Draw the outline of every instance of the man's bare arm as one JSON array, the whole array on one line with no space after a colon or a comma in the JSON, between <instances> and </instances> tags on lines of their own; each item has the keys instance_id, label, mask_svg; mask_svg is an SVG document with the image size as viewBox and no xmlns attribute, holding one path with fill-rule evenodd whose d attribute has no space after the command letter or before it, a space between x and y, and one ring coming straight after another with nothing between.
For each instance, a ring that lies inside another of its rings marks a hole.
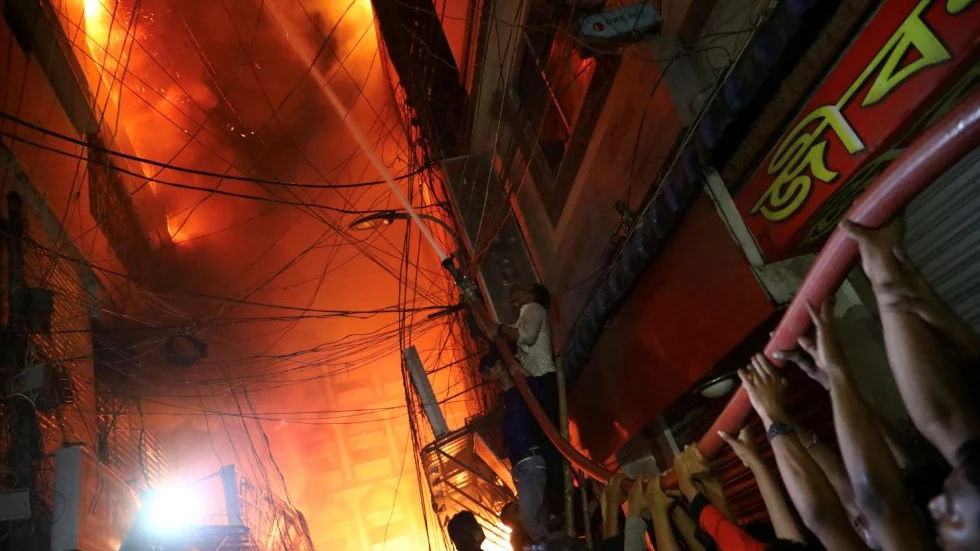
<instances>
[{"instance_id":1,"label":"man's bare arm","mask_svg":"<svg viewBox=\"0 0 980 551\"><path fill-rule=\"evenodd\" d=\"M795 434L785 434L773 437L771 444L783 482L805 525L817 536L827 549L851 551L862 551L868 549L854 531L834 489ZM749 368L740 371L739 375L754 407L768 432L776 422L792 426L792 421L783 408L780 387L783 383L775 374L775 368L761 355L757 355Z\"/></svg>"},{"instance_id":2,"label":"man's bare arm","mask_svg":"<svg viewBox=\"0 0 980 551\"><path fill-rule=\"evenodd\" d=\"M854 491L856 501L876 537L885 550L928 549L931 545L908 500L903 476L878 428L874 412L857 391L850 374L833 323L833 313L826 303L820 312L809 306L811 318L816 328L816 343L801 338L801 346L816 359L818 366L827 373L830 383L834 422L845 466Z\"/></svg>"},{"instance_id":3,"label":"man's bare arm","mask_svg":"<svg viewBox=\"0 0 980 551\"><path fill-rule=\"evenodd\" d=\"M963 443L980 436L980 419L966 401L957 367L957 358L924 318L916 314L914 308L902 305L901 295L915 296L914 279L904 271L901 255L895 255L901 243L901 224L897 222L880 230L870 230L845 222L841 227L858 243L865 272L871 281L878 301L888 358L903 400L915 425L950 462L954 462L956 452ZM953 336L954 341L965 339Z\"/></svg>"},{"instance_id":4,"label":"man's bare arm","mask_svg":"<svg viewBox=\"0 0 980 551\"><path fill-rule=\"evenodd\" d=\"M731 446L734 452L751 471L756 479L757 485L767 510L777 538L802 542L804 541L793 515L778 482L763 461L755 445L753 434L744 426L737 439L724 432L718 432L722 439Z\"/></svg>"}]
</instances>

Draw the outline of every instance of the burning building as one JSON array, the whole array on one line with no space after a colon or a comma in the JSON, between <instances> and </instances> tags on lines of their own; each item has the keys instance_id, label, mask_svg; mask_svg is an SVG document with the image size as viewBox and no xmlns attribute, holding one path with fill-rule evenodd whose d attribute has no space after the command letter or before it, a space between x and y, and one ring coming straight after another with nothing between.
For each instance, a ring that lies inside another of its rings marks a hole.
<instances>
[{"instance_id":1,"label":"burning building","mask_svg":"<svg viewBox=\"0 0 980 551\"><path fill-rule=\"evenodd\" d=\"M462 426L472 407L468 401L474 382L457 361L468 354L459 314L433 316L459 302L448 281L433 276L439 265L420 249L407 225L374 232L348 231L355 218L392 209L388 195L321 92L329 84L362 127L408 196L436 219L449 201L429 179L430 161L421 158L388 82L370 3L358 0L340 8L332 2L144 2L84 0L23 2L3 1L2 39L9 53L0 64L3 157L2 192L20 197L25 228L22 241L13 239L15 224L4 228L5 334L21 342L5 363L3 381L28 381L5 406L3 448L25 454L1 471L4 491L29 491L44 534L29 535L19 523L3 543L12 549L47 548L60 490L104 477L113 501L93 517L62 518L55 531L62 542L106 532L80 549L117 548L138 511L141 495L171 483L186 484L234 463L239 480L229 484L241 505L240 523L232 522L222 498L215 504L219 519L205 525L245 526L241 541L260 549L309 549L314 543L331 548L416 548L426 540L399 350L410 342L418 345L454 428ZM14 277L15 242L22 243L23 280ZM21 328L28 321L43 324L48 314L51 327ZM17 219L4 202L4 220ZM35 423L32 433L9 432Z\"/></svg>"}]
</instances>

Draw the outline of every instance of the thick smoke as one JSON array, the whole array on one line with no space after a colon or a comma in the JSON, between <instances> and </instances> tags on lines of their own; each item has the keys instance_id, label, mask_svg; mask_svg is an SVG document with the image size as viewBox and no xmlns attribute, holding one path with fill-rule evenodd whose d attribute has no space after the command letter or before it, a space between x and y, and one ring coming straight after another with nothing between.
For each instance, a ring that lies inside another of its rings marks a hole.
<instances>
[{"instance_id":1,"label":"thick smoke","mask_svg":"<svg viewBox=\"0 0 980 551\"><path fill-rule=\"evenodd\" d=\"M396 278L405 226L395 226L376 233L340 234L356 216L328 209L363 210L394 207L384 186L336 190L299 188L225 180L144 166L148 175L203 191L155 185L155 198L166 210L175 245L153 281L141 287L139 307L117 323L121 343L130 347L133 392L142 397L149 422L168 445L175 478L189 481L234 461L244 473L282 494L263 440L264 428L293 497L306 516L320 549L330 549L339 540L368 542L379 537L379 520L370 511L399 505L386 534L406 548L419 542L418 503L400 372L395 315L331 317L321 310L384 308L399 302ZM128 84L154 90L123 96L123 119L138 155L204 171L268 180L324 184L357 182L379 178L323 96L315 72L324 76L374 142L393 174L405 171L405 141L377 44L368 1L359 0L347 11L345 2L275 0L290 25L289 33L269 14L270 6L254 1L142 0L139 29L142 52L134 52ZM208 356L194 368L178 367L167 361L166 348L183 332L208 344ZM448 301L435 257L426 251L412 261L421 263L421 284L439 300ZM442 362L434 335L420 333L414 342L431 362ZM313 67L302 62L303 50L320 51ZM259 200L222 196L214 190L251 195ZM256 303L291 305L296 309L265 308ZM275 200L319 205L303 207L281 205ZM240 298L249 303L218 300L214 296Z\"/></svg>"}]
</instances>

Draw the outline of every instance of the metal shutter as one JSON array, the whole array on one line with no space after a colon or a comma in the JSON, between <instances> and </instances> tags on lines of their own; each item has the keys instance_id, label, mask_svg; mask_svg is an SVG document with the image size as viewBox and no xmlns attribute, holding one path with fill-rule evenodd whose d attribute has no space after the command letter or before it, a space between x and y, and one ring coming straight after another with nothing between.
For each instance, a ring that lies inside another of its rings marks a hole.
<instances>
[{"instance_id":1,"label":"metal shutter","mask_svg":"<svg viewBox=\"0 0 980 551\"><path fill-rule=\"evenodd\" d=\"M910 204L906 214L907 226L906 246L910 257L919 267L940 295L965 319L974 327L980 329L980 246L980 148L977 148Z\"/></svg>"}]
</instances>

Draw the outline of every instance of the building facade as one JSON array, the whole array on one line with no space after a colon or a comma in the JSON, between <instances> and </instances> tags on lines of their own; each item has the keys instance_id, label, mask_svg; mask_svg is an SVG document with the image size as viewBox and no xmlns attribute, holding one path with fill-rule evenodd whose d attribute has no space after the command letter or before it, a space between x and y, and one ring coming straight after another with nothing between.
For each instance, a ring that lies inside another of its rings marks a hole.
<instances>
[{"instance_id":1,"label":"building facade","mask_svg":"<svg viewBox=\"0 0 980 551\"><path fill-rule=\"evenodd\" d=\"M490 156L501 189L484 203L478 253L497 237L492 220L515 217L536 273L557 298L556 348L574 381L569 391L573 443L594 460L614 467L645 456L662 468L680 445L696 441L725 401L701 397L698 385L729 376L763 347L826 237L862 192L917 137L976 90L980 6L976 2L874 1L736 3L693 0L652 2L663 24L614 45L592 41L584 23L612 25L625 8L618 2L504 2L478 3L467 12L469 31L444 22L468 95L465 154ZM910 248L943 293L968 319L975 320L976 293L956 273L954 265L972 274L976 263L955 262L955 253L974 243L975 216L964 211L964 187L976 161L967 158L909 207ZM851 330L847 346L868 361L861 381L878 408L899 421L904 415L884 360L874 309L857 273L845 286L837 306ZM927 228L942 219L946 233ZM462 207L461 224L473 223Z\"/></svg>"}]
</instances>

